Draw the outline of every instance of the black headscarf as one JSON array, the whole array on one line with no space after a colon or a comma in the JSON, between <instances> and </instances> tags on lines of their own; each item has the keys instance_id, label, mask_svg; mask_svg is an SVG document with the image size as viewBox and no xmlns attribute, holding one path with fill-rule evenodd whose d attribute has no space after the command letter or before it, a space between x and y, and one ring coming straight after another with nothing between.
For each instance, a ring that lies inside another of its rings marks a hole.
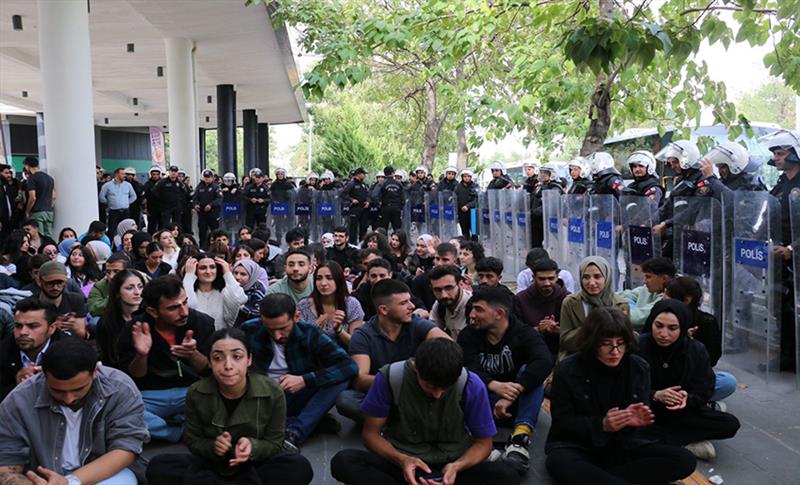
<instances>
[{"instance_id":1,"label":"black headscarf","mask_svg":"<svg viewBox=\"0 0 800 485\"><path fill-rule=\"evenodd\" d=\"M138 250L139 246L144 242L149 242L153 239L150 234L141 230L140 232L134 233L131 240L132 246L132 257L134 261L137 261L144 258L140 257Z\"/></svg>"},{"instance_id":2,"label":"black headscarf","mask_svg":"<svg viewBox=\"0 0 800 485\"><path fill-rule=\"evenodd\" d=\"M651 369L652 388L657 390L680 384L684 369L688 335L688 331L692 323L692 312L686 304L678 300L669 299L657 302L653 307L646 321L645 328L646 334L641 337L645 341L642 347L642 354L649 362ZM660 346L653 336L652 327L654 321L661 313L671 313L677 317L680 327L680 334L677 340L668 346L664 347Z\"/></svg>"}]
</instances>

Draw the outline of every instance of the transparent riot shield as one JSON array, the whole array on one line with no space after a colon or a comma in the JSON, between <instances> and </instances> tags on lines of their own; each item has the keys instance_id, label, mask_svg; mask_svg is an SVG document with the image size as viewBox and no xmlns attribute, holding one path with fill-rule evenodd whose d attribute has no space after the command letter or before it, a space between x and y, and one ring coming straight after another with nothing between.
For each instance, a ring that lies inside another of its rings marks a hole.
<instances>
[{"instance_id":1,"label":"transparent riot shield","mask_svg":"<svg viewBox=\"0 0 800 485\"><path fill-rule=\"evenodd\" d=\"M438 194L438 200L440 208L440 237L442 241L447 241L459 235L459 231L457 217L457 203L455 193L451 191L440 191Z\"/></svg>"},{"instance_id":2,"label":"transparent riot shield","mask_svg":"<svg viewBox=\"0 0 800 485\"><path fill-rule=\"evenodd\" d=\"M724 312L722 302L723 277L722 272L722 252L723 242L721 205L718 200L708 197L676 197L674 203L673 231L674 237L674 262L679 273L696 278L704 293L701 309L716 316L721 323Z\"/></svg>"},{"instance_id":3,"label":"transparent riot shield","mask_svg":"<svg viewBox=\"0 0 800 485\"><path fill-rule=\"evenodd\" d=\"M588 198L581 195L562 195L562 227L566 227L566 241L563 260L560 262L563 269L570 272L576 282L580 282L579 266L582 260L589 255L589 243L587 214L588 206Z\"/></svg>"},{"instance_id":4,"label":"transparent riot shield","mask_svg":"<svg viewBox=\"0 0 800 485\"><path fill-rule=\"evenodd\" d=\"M503 256L495 256L503 261L504 270L503 277L503 281L516 281L516 275L515 271L516 265L515 232L515 221L514 223L516 205L515 202L516 190L508 189L498 190L498 196L502 218L502 222L500 226L501 235L499 247L496 246L497 254Z\"/></svg>"},{"instance_id":5,"label":"transparent riot shield","mask_svg":"<svg viewBox=\"0 0 800 485\"><path fill-rule=\"evenodd\" d=\"M296 194L294 190L281 190L271 192L271 201L267 219L267 225L271 228L272 234L276 241L281 241L282 245L285 238L285 234L295 226L295 198Z\"/></svg>"},{"instance_id":6,"label":"transparent riot shield","mask_svg":"<svg viewBox=\"0 0 800 485\"><path fill-rule=\"evenodd\" d=\"M428 228L427 219L428 211L426 207L425 193L420 191L407 192L406 205L407 210L403 211L409 216L403 218L403 224L406 229L408 240L410 244L417 240L420 235L430 233Z\"/></svg>"},{"instance_id":7,"label":"transparent riot shield","mask_svg":"<svg viewBox=\"0 0 800 485\"><path fill-rule=\"evenodd\" d=\"M238 243L238 233L245 220L242 208L244 206L238 196L233 196L227 200L223 199L222 203L220 219L220 229L227 233L230 241Z\"/></svg>"},{"instance_id":8,"label":"transparent riot shield","mask_svg":"<svg viewBox=\"0 0 800 485\"><path fill-rule=\"evenodd\" d=\"M525 262L527 253L531 246L531 223L530 200L530 194L524 190L520 189L515 191L515 197L514 219L515 223L515 240L514 244L515 252L515 265L514 272L509 276L513 277L515 282L518 274L525 269Z\"/></svg>"},{"instance_id":9,"label":"transparent riot shield","mask_svg":"<svg viewBox=\"0 0 800 485\"><path fill-rule=\"evenodd\" d=\"M565 242L563 240L564 232L561 221L561 194L556 190L546 190L542 192L542 203L544 231L544 237L543 246L553 260L559 262L563 261L563 253Z\"/></svg>"},{"instance_id":10,"label":"transparent riot shield","mask_svg":"<svg viewBox=\"0 0 800 485\"><path fill-rule=\"evenodd\" d=\"M602 257L609 263L613 273L614 291L620 291L622 287L620 275L625 273L625 265L620 253L619 236L618 228L620 219L619 214L619 203L614 195L592 195L589 199L588 213L589 225L590 254Z\"/></svg>"},{"instance_id":11,"label":"transparent riot shield","mask_svg":"<svg viewBox=\"0 0 800 485\"><path fill-rule=\"evenodd\" d=\"M349 221L350 211L351 205L349 201L344 204L341 198L342 189L336 189L335 192L338 203L338 216L337 225L345 227L349 227Z\"/></svg>"},{"instance_id":12,"label":"transparent riot shield","mask_svg":"<svg viewBox=\"0 0 800 485\"><path fill-rule=\"evenodd\" d=\"M310 236L313 216L313 206L314 204L313 195L315 191L306 187L301 187L295 192L294 213L296 226L302 227Z\"/></svg>"},{"instance_id":13,"label":"transparent riot shield","mask_svg":"<svg viewBox=\"0 0 800 485\"><path fill-rule=\"evenodd\" d=\"M621 244L623 248L628 269L627 274L627 288L633 288L643 285L644 281L641 266L646 260L661 256L661 242L660 235L653 232L652 227L658 223L658 204L654 201L647 197L631 195L622 195L619 200L621 217L622 231Z\"/></svg>"},{"instance_id":14,"label":"transparent riot shield","mask_svg":"<svg viewBox=\"0 0 800 485\"><path fill-rule=\"evenodd\" d=\"M790 242L793 248L793 287L794 291L795 341L796 362L800 362L800 189L794 189L790 194L789 200L790 208L791 237ZM795 371L797 386L800 387L800 372Z\"/></svg>"},{"instance_id":15,"label":"transparent riot shield","mask_svg":"<svg viewBox=\"0 0 800 485\"><path fill-rule=\"evenodd\" d=\"M332 190L319 190L314 192L313 201L314 199L314 205L312 225L310 233L311 240L315 241L319 241L322 235L329 232L333 232L334 227L336 227L341 217L340 212L338 194Z\"/></svg>"},{"instance_id":16,"label":"transparent riot shield","mask_svg":"<svg viewBox=\"0 0 800 485\"><path fill-rule=\"evenodd\" d=\"M483 246L487 256L490 256L494 254L491 245L491 233L492 217L489 200L490 198L490 191L479 191L477 204L478 212L478 234L479 240Z\"/></svg>"},{"instance_id":17,"label":"transparent riot shield","mask_svg":"<svg viewBox=\"0 0 800 485\"><path fill-rule=\"evenodd\" d=\"M428 230L430 235L439 237L441 240L445 241L441 236L441 229L440 225L441 211L437 192L422 192L428 212L427 211L428 219Z\"/></svg>"},{"instance_id":18,"label":"transparent riot shield","mask_svg":"<svg viewBox=\"0 0 800 485\"><path fill-rule=\"evenodd\" d=\"M500 199L500 190L493 189L487 190L490 213L490 236L488 244L485 248L491 248L491 255L502 259L504 253L503 248L502 217L502 213Z\"/></svg>"},{"instance_id":19,"label":"transparent riot shield","mask_svg":"<svg viewBox=\"0 0 800 485\"><path fill-rule=\"evenodd\" d=\"M773 247L783 241L780 220L780 202L765 191L754 192L736 191L723 196L724 212L731 215L730 226L730 237L725 247L724 279L727 283L725 294L726 312L723 327L723 354L727 360L739 368L768 379L779 372L782 261L780 256L773 251Z\"/></svg>"}]
</instances>

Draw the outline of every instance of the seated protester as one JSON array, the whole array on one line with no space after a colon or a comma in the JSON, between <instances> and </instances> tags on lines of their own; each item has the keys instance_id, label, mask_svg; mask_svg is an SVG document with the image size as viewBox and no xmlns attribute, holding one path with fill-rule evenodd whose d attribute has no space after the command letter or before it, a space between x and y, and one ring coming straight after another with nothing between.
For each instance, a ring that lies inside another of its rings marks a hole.
<instances>
[{"instance_id":1,"label":"seated protester","mask_svg":"<svg viewBox=\"0 0 800 485\"><path fill-rule=\"evenodd\" d=\"M408 245L408 237L406 231L399 229L394 231L390 237L389 242L391 254L391 258L387 259L392 265L392 269L395 271L407 271L406 262L410 252Z\"/></svg>"},{"instance_id":2,"label":"seated protester","mask_svg":"<svg viewBox=\"0 0 800 485\"><path fill-rule=\"evenodd\" d=\"M67 338L52 343L42 359L42 372L17 387L0 405L0 479L3 483L131 485L144 478L145 461L141 457L144 443L148 438L144 425L142 399L131 379L119 370L99 365L95 350L87 343L78 339Z\"/></svg>"},{"instance_id":3,"label":"seated protester","mask_svg":"<svg viewBox=\"0 0 800 485\"><path fill-rule=\"evenodd\" d=\"M88 242L97 240L98 241L102 241L110 247L112 246L111 241L106 234L107 227L106 224L100 221L93 221L89 226L88 231L78 236L77 240L84 246L86 246Z\"/></svg>"},{"instance_id":4,"label":"seated protester","mask_svg":"<svg viewBox=\"0 0 800 485\"><path fill-rule=\"evenodd\" d=\"M413 357L418 346L426 339L450 338L431 321L420 318L413 313L414 307L408 286L398 280L384 279L376 283L372 289L372 299L376 307L377 314L358 329L352 336L348 350L358 367L358 375L351 388L340 395L336 402L338 413L358 422L364 420L360 410L362 401L369 390L379 369L384 365Z\"/></svg>"},{"instance_id":5,"label":"seated protester","mask_svg":"<svg viewBox=\"0 0 800 485\"><path fill-rule=\"evenodd\" d=\"M622 292L621 296L628 300L630 307L630 320L635 330L639 331L643 328L653 306L657 302L661 300L665 286L671 279L675 278L676 270L675 266L670 258L656 257L646 260L641 267L644 278L644 285Z\"/></svg>"},{"instance_id":6,"label":"seated protester","mask_svg":"<svg viewBox=\"0 0 800 485\"><path fill-rule=\"evenodd\" d=\"M483 247L479 242L466 240L460 243L458 257L462 272L468 279L471 285L474 287L479 285L477 274L475 267L478 261L485 257L485 252Z\"/></svg>"},{"instance_id":7,"label":"seated protester","mask_svg":"<svg viewBox=\"0 0 800 485\"><path fill-rule=\"evenodd\" d=\"M430 319L455 340L461 331L468 325L466 311L467 303L472 295L471 291L464 290L461 285L463 276L461 270L458 266L448 264L434 267L428 275L431 287L436 300L430 312Z\"/></svg>"},{"instance_id":8,"label":"seated protester","mask_svg":"<svg viewBox=\"0 0 800 485\"><path fill-rule=\"evenodd\" d=\"M267 288L267 295L278 294L284 294L289 295L296 304L302 299L310 296L314 288L313 281L311 274L313 271L310 254L303 248L297 248L288 250L285 256L285 276Z\"/></svg>"},{"instance_id":9,"label":"seated protester","mask_svg":"<svg viewBox=\"0 0 800 485\"><path fill-rule=\"evenodd\" d=\"M163 260L163 252L160 243L156 242L150 242L146 244L145 253L145 257L137 260L134 264L134 268L144 273L149 278L153 279L168 275L172 271L172 267Z\"/></svg>"},{"instance_id":10,"label":"seated protester","mask_svg":"<svg viewBox=\"0 0 800 485\"><path fill-rule=\"evenodd\" d=\"M335 261L330 261L317 267L314 273L314 288L310 296L301 300L297 305L301 320L310 323L316 323L322 331L344 348L348 347L352 334L364 323L364 313L358 300L348 294L346 282L343 270Z\"/></svg>"},{"instance_id":11,"label":"seated protester","mask_svg":"<svg viewBox=\"0 0 800 485\"><path fill-rule=\"evenodd\" d=\"M375 231L365 234L362 244L362 249L373 249L379 251L381 257L388 259L392 256L391 248L385 229L380 229Z\"/></svg>"},{"instance_id":12,"label":"seated protester","mask_svg":"<svg viewBox=\"0 0 800 485\"><path fill-rule=\"evenodd\" d=\"M361 283L351 294L360 302L364 315L364 321L368 320L377 314L375 308L371 295L371 291L374 284L384 279L389 279L393 278L393 274L390 262L383 258L376 258L369 263Z\"/></svg>"},{"instance_id":13,"label":"seated protester","mask_svg":"<svg viewBox=\"0 0 800 485\"><path fill-rule=\"evenodd\" d=\"M82 294L69 292L65 289L68 279L66 267L61 263L54 261L45 262L40 268L36 280L37 286L42 289L31 298L46 302L55 306L57 310L56 326L61 330L82 339L87 339L90 335L90 330L87 325L86 316L88 312L86 304Z\"/></svg>"},{"instance_id":14,"label":"seated protester","mask_svg":"<svg viewBox=\"0 0 800 485\"><path fill-rule=\"evenodd\" d=\"M229 247L230 243L230 239L228 233L222 229L218 229L211 232L209 236L209 247L213 245L218 243L224 246Z\"/></svg>"},{"instance_id":15,"label":"seated protester","mask_svg":"<svg viewBox=\"0 0 800 485\"><path fill-rule=\"evenodd\" d=\"M327 259L336 262L347 272L353 265L353 260L358 249L349 244L349 235L346 227L342 226L334 227L333 238L333 246L327 249Z\"/></svg>"},{"instance_id":16,"label":"seated protester","mask_svg":"<svg viewBox=\"0 0 800 485\"><path fill-rule=\"evenodd\" d=\"M614 286L610 267L607 261L599 256L591 256L583 259L579 267L580 281L580 288L578 292L565 297L562 304L559 337L559 360L577 351L577 345L575 339L589 312L596 308L617 308L627 314L629 310L627 301L621 297L615 296L612 289Z\"/></svg>"},{"instance_id":17,"label":"seated protester","mask_svg":"<svg viewBox=\"0 0 800 485\"><path fill-rule=\"evenodd\" d=\"M508 293L511 298L513 298L514 294L508 287L502 284L502 275L504 268L502 260L494 257L485 257L476 263L476 270L479 282L479 286L490 287L498 287Z\"/></svg>"},{"instance_id":18,"label":"seated protester","mask_svg":"<svg viewBox=\"0 0 800 485\"><path fill-rule=\"evenodd\" d=\"M296 227L286 232L284 237L287 244L287 252L279 254L272 258L272 250L270 247L270 254L267 259L272 262L271 267L266 268L271 278L278 279L284 278L286 261L291 251L304 248L308 243L308 236L306 230L301 227Z\"/></svg>"},{"instance_id":19,"label":"seated protester","mask_svg":"<svg viewBox=\"0 0 800 485\"><path fill-rule=\"evenodd\" d=\"M102 278L102 274L98 266L94 255L88 247L84 246L74 246L71 250L67 259L66 265L70 275L70 279L75 281L80 288L84 298L88 297L88 295L95 283Z\"/></svg>"},{"instance_id":20,"label":"seated protester","mask_svg":"<svg viewBox=\"0 0 800 485\"><path fill-rule=\"evenodd\" d=\"M327 262L326 248L320 243L310 243L305 247L306 251L310 254L311 258L311 265L314 270L319 266Z\"/></svg>"},{"instance_id":21,"label":"seated protester","mask_svg":"<svg viewBox=\"0 0 800 485\"><path fill-rule=\"evenodd\" d=\"M244 323L243 328L249 336L255 370L268 376L277 382L286 394L287 415L285 447L295 451L321 423L320 431L338 432L340 425L333 417L325 415L333 406L337 396L345 389L358 372L356 365L343 349L329 337L315 324L302 321L292 298L284 294L270 294L265 297L261 305L261 317Z\"/></svg>"},{"instance_id":22,"label":"seated protester","mask_svg":"<svg viewBox=\"0 0 800 485\"><path fill-rule=\"evenodd\" d=\"M38 221L33 219L29 219L22 223L22 229L29 235L29 248L36 252L40 252L40 248L47 245L56 245L55 241L51 238L40 234Z\"/></svg>"},{"instance_id":23,"label":"seated protester","mask_svg":"<svg viewBox=\"0 0 800 485\"><path fill-rule=\"evenodd\" d=\"M593 483L668 483L688 477L695 470L696 460L688 450L660 443L645 434L645 429L654 423L654 415L650 408L650 371L646 362L634 353L636 342L627 316L617 308L597 307L590 311L583 326L579 328L576 340L577 353L567 357L556 366L551 395L551 425L545 446L547 471L560 484Z\"/></svg>"},{"instance_id":24,"label":"seated protester","mask_svg":"<svg viewBox=\"0 0 800 485\"><path fill-rule=\"evenodd\" d=\"M148 246L152 241L151 236L148 232L141 231L134 234L131 239L132 250L130 254L135 268L141 270L139 264L144 264L139 262L147 259L147 255L146 251ZM61 252L61 243L59 246Z\"/></svg>"},{"instance_id":25,"label":"seated protester","mask_svg":"<svg viewBox=\"0 0 800 485\"><path fill-rule=\"evenodd\" d=\"M368 267L371 262L378 259L384 259L379 250L370 248L358 249L354 257L354 263L351 269L350 277L352 278L352 287L356 289L360 288L364 283L364 278Z\"/></svg>"},{"instance_id":26,"label":"seated protester","mask_svg":"<svg viewBox=\"0 0 800 485\"><path fill-rule=\"evenodd\" d=\"M96 325L96 338L101 361L105 365L118 368L124 371L124 367L120 367L119 348L119 342L122 334L126 332L134 320L134 314L139 312L143 300L142 293L147 281L145 276L135 270L123 269L112 278L109 284L107 302L102 316Z\"/></svg>"},{"instance_id":27,"label":"seated protester","mask_svg":"<svg viewBox=\"0 0 800 485\"><path fill-rule=\"evenodd\" d=\"M131 265L129 257L123 252L119 252L111 255L105 265L105 276L94 285L89 293L87 303L89 313L93 316L100 316L104 314L108 299L110 282L116 274L126 269Z\"/></svg>"},{"instance_id":28,"label":"seated protester","mask_svg":"<svg viewBox=\"0 0 800 485\"><path fill-rule=\"evenodd\" d=\"M187 295L189 307L213 318L216 330L233 326L236 322L240 308L248 301L247 295L234 276L227 261L221 257L211 254L205 254L196 258L189 258L186 262L184 267L183 288Z\"/></svg>"},{"instance_id":29,"label":"seated protester","mask_svg":"<svg viewBox=\"0 0 800 485\"><path fill-rule=\"evenodd\" d=\"M335 479L349 485L446 483L451 484L467 483L518 484L521 478L512 468L486 460L492 449L492 438L496 433L486 390L479 377L463 367L462 351L457 344L448 339L438 338L422 342L415 357L382 366L362 406L365 418L362 436L366 450L345 449L337 453L331 461L331 473Z\"/></svg>"},{"instance_id":30,"label":"seated protester","mask_svg":"<svg viewBox=\"0 0 800 485\"><path fill-rule=\"evenodd\" d=\"M233 264L233 273L234 277L241 287L247 297L247 301L243 305L239 311L236 321L237 326L247 320L258 317L260 313L260 304L266 293L266 286L259 278L260 273L266 275L266 272L254 261L250 259L242 259Z\"/></svg>"},{"instance_id":31,"label":"seated protester","mask_svg":"<svg viewBox=\"0 0 800 485\"><path fill-rule=\"evenodd\" d=\"M405 265L409 274L415 276L424 273L433 267L435 251L434 244L434 238L428 234L422 234L416 240L414 253L409 256Z\"/></svg>"},{"instance_id":32,"label":"seated protester","mask_svg":"<svg viewBox=\"0 0 800 485\"><path fill-rule=\"evenodd\" d=\"M458 342L463 349L465 366L479 377L487 387L495 421L502 421L513 418L514 427L503 454L503 460L521 474L529 469L529 447L544 397L544 381L552 370L554 359L538 332L516 319L511 312L512 300L502 289L495 287L479 287L471 298L470 326L459 334Z\"/></svg>"},{"instance_id":33,"label":"seated protester","mask_svg":"<svg viewBox=\"0 0 800 485\"><path fill-rule=\"evenodd\" d=\"M42 290L38 285L36 277L42 265L53 260L47 256L39 254L41 255L36 255L30 258L29 265L30 279L31 283L23 287L22 290L29 291L33 294L37 294ZM82 289L78 282L72 279L67 279L66 290L78 294L82 294Z\"/></svg>"},{"instance_id":34,"label":"seated protester","mask_svg":"<svg viewBox=\"0 0 800 485\"><path fill-rule=\"evenodd\" d=\"M559 271L557 263L549 258L537 260L533 266L533 284L514 296L513 313L524 323L537 329L554 358L558 354L561 309L564 300L569 293L559 282Z\"/></svg>"},{"instance_id":35,"label":"seated protester","mask_svg":"<svg viewBox=\"0 0 800 485\"><path fill-rule=\"evenodd\" d=\"M692 322L688 332L691 337L704 345L708 354L710 365L714 368L722 355L722 334L716 317L699 309L703 298L703 291L701 286L694 278L683 276L669 281L666 286L663 296L664 300L673 299L684 302L689 306L692 316ZM735 392L737 380L734 375L728 372L715 370L715 389L710 401L716 406L723 400Z\"/></svg>"},{"instance_id":36,"label":"seated protester","mask_svg":"<svg viewBox=\"0 0 800 485\"><path fill-rule=\"evenodd\" d=\"M517 285L516 292L520 293L534 283L533 268L536 262L542 259L551 259L548 252L543 248L531 248L526 255L525 264L526 268L521 271L517 276ZM561 269L558 272L558 279L561 285L566 289L568 293L574 293L575 289L575 282L572 274L568 271Z\"/></svg>"},{"instance_id":37,"label":"seated protester","mask_svg":"<svg viewBox=\"0 0 800 485\"><path fill-rule=\"evenodd\" d=\"M13 333L0 340L0 402L17 385L41 372L41 362L44 354L51 344L68 336L56 327L57 310L52 304L35 299L26 299L18 303L15 307Z\"/></svg>"},{"instance_id":38,"label":"seated protester","mask_svg":"<svg viewBox=\"0 0 800 485\"><path fill-rule=\"evenodd\" d=\"M138 224L134 219L130 218L126 218L119 222L116 228L115 235L112 242L114 251L118 251L125 250L123 246L123 236L130 231L134 231L134 234L138 229Z\"/></svg>"},{"instance_id":39,"label":"seated protester","mask_svg":"<svg viewBox=\"0 0 800 485\"><path fill-rule=\"evenodd\" d=\"M162 454L152 458L147 469L147 479L151 484L180 485L187 483L217 483L222 480L239 483L284 484L309 484L314 474L307 459L299 454L290 454L283 452L286 412L286 401L279 385L264 375L248 372L253 358L245 335L240 329L221 329L212 334L210 353L208 357L211 375L193 384L187 392L185 441L191 454Z\"/></svg>"},{"instance_id":40,"label":"seated protester","mask_svg":"<svg viewBox=\"0 0 800 485\"><path fill-rule=\"evenodd\" d=\"M740 426L739 422L733 415L712 409L708 405L714 391L715 378L705 346L700 342L688 336L689 329L692 323L690 308L685 304L673 298L655 303L646 323L650 330L639 337L639 355L647 361L650 366L652 407L654 412L657 434L667 444L684 446L699 459L709 460L717 456L714 447L710 440L733 438Z\"/></svg>"},{"instance_id":41,"label":"seated protester","mask_svg":"<svg viewBox=\"0 0 800 485\"><path fill-rule=\"evenodd\" d=\"M162 249L163 254L162 257L162 262L166 263L170 266L171 270L175 270L177 266L179 255L179 247L172 232L168 230L162 230L155 233L153 237L154 241L159 243Z\"/></svg>"},{"instance_id":42,"label":"seated protester","mask_svg":"<svg viewBox=\"0 0 800 485\"><path fill-rule=\"evenodd\" d=\"M412 293L421 299L424 303L426 309L430 310L436 301L428 275L428 271L417 274L414 278L411 285ZM458 249L453 244L447 243L440 243L436 248L434 258L434 267L442 265L458 265Z\"/></svg>"},{"instance_id":43,"label":"seated protester","mask_svg":"<svg viewBox=\"0 0 800 485\"><path fill-rule=\"evenodd\" d=\"M207 355L210 348L210 338L214 330L214 323L211 317L189 308L187 297L180 280L173 276L166 276L149 281L142 292L144 314L139 314L120 336L118 347L120 367L128 373L141 391L145 407L145 423L152 438L160 439L175 443L179 441L183 432L184 405L187 388L199 379L208 366Z\"/></svg>"}]
</instances>

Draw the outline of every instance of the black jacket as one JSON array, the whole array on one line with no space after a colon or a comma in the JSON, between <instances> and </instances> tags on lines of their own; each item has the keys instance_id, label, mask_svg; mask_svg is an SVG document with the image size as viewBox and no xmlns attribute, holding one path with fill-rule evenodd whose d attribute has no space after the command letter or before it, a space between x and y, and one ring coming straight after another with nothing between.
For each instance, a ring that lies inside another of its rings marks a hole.
<instances>
[{"instance_id":1,"label":"black jacket","mask_svg":"<svg viewBox=\"0 0 800 485\"><path fill-rule=\"evenodd\" d=\"M262 182L261 186L254 183L248 184L243 191L243 197L248 208L264 208L269 204L271 199L270 190L267 185L268 184ZM264 199L265 201L261 203L254 203L250 201L251 198L256 199Z\"/></svg>"},{"instance_id":2,"label":"black jacket","mask_svg":"<svg viewBox=\"0 0 800 485\"><path fill-rule=\"evenodd\" d=\"M619 173L615 168L609 168L598 173L594 178L594 184L592 188L592 193L598 195L610 194L619 197L619 196L624 188L624 184L622 178Z\"/></svg>"},{"instance_id":3,"label":"black jacket","mask_svg":"<svg viewBox=\"0 0 800 485\"><path fill-rule=\"evenodd\" d=\"M608 433L603 430L602 422L607 412L592 397L593 391L587 359L592 358L579 353L571 355L559 362L555 370L551 393L551 425L545 446L546 454L557 448L578 448L591 451L608 447L627 449L656 441L644 436L639 429L629 427L615 433ZM650 405L650 369L646 361L639 356L629 355L627 405L639 402Z\"/></svg>"},{"instance_id":4,"label":"black jacket","mask_svg":"<svg viewBox=\"0 0 800 485\"><path fill-rule=\"evenodd\" d=\"M457 204L459 211L461 207L467 206L469 208L475 208L478 199L477 186L474 182L470 182L468 185L461 182L456 184L454 191L456 196Z\"/></svg>"},{"instance_id":5,"label":"black jacket","mask_svg":"<svg viewBox=\"0 0 800 485\"><path fill-rule=\"evenodd\" d=\"M365 183L355 179L354 179L347 183L341 192L340 197L344 206L354 208L363 208L364 204L369 201L370 192L368 187ZM357 205L352 203L354 199L358 201Z\"/></svg>"},{"instance_id":6,"label":"black jacket","mask_svg":"<svg viewBox=\"0 0 800 485\"><path fill-rule=\"evenodd\" d=\"M738 190L743 191L767 191L767 188L760 174L756 173L741 173L737 175L732 174L722 180L722 183L731 190L736 191Z\"/></svg>"},{"instance_id":7,"label":"black jacket","mask_svg":"<svg viewBox=\"0 0 800 485\"><path fill-rule=\"evenodd\" d=\"M576 180L574 178L572 184L568 189L567 193L571 195L573 194L578 195L583 194L592 190L593 185L593 181L587 178L581 178Z\"/></svg>"},{"instance_id":8,"label":"black jacket","mask_svg":"<svg viewBox=\"0 0 800 485\"><path fill-rule=\"evenodd\" d=\"M346 245L344 250L340 251L334 246L327 248L326 255L328 260L337 262L342 268L342 269L352 267L354 263L353 258L359 250L349 245Z\"/></svg>"},{"instance_id":9,"label":"black jacket","mask_svg":"<svg viewBox=\"0 0 800 485\"><path fill-rule=\"evenodd\" d=\"M391 178L388 178L376 188L381 207L384 208L389 208L402 209L405 203L405 191L401 183Z\"/></svg>"},{"instance_id":10,"label":"black jacket","mask_svg":"<svg viewBox=\"0 0 800 485\"><path fill-rule=\"evenodd\" d=\"M22 368L22 362L20 356L20 351L12 333L0 341L0 402L16 387L16 375ZM50 338L50 344L70 336L57 328Z\"/></svg>"},{"instance_id":11,"label":"black jacket","mask_svg":"<svg viewBox=\"0 0 800 485\"><path fill-rule=\"evenodd\" d=\"M664 191L659 180L655 175L648 175L640 179L636 179L623 190L623 193L627 195L635 195L648 197L660 204L662 197L663 199Z\"/></svg>"},{"instance_id":12,"label":"black jacket","mask_svg":"<svg viewBox=\"0 0 800 485\"><path fill-rule=\"evenodd\" d=\"M513 183L510 178L506 175L500 175L499 177L492 179L488 185L487 184L487 189L504 189L508 187L513 187Z\"/></svg>"},{"instance_id":13,"label":"black jacket","mask_svg":"<svg viewBox=\"0 0 800 485\"><path fill-rule=\"evenodd\" d=\"M210 213L217 213L221 204L221 195L219 186L215 183L207 184L203 181L198 183L194 195L193 206L197 209L198 213L204 213L204 207L207 205L211 205Z\"/></svg>"},{"instance_id":14,"label":"black jacket","mask_svg":"<svg viewBox=\"0 0 800 485\"><path fill-rule=\"evenodd\" d=\"M459 183L456 179L450 180L443 177L439 182L436 188L436 192L449 191L455 191L456 187Z\"/></svg>"}]
</instances>

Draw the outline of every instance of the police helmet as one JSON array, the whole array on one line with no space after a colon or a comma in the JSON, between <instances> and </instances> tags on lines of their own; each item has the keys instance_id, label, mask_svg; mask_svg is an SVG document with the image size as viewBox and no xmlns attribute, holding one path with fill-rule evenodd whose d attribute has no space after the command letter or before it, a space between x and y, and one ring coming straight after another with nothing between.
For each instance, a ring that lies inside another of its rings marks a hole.
<instances>
[{"instance_id":1,"label":"police helmet","mask_svg":"<svg viewBox=\"0 0 800 485\"><path fill-rule=\"evenodd\" d=\"M589 164L592 175L596 175L605 170L616 167L613 157L609 153L600 151L593 153L586 158L587 163Z\"/></svg>"},{"instance_id":2,"label":"police helmet","mask_svg":"<svg viewBox=\"0 0 800 485\"><path fill-rule=\"evenodd\" d=\"M643 150L633 152L628 158L627 161L628 166L634 165L638 165L646 167L648 175L655 175L656 171L656 160L654 156L650 151Z\"/></svg>"},{"instance_id":3,"label":"police helmet","mask_svg":"<svg viewBox=\"0 0 800 485\"><path fill-rule=\"evenodd\" d=\"M715 165L727 165L729 170L732 174L737 175L743 172L749 163L749 155L748 150L738 143L731 141L726 141L719 144L706 154L703 158Z\"/></svg>"},{"instance_id":4,"label":"police helmet","mask_svg":"<svg viewBox=\"0 0 800 485\"><path fill-rule=\"evenodd\" d=\"M669 158L674 158L678 160L681 169L699 168L700 158L701 160L699 149L695 143L687 140L680 140L669 143L655 155L656 160L667 162Z\"/></svg>"}]
</instances>

